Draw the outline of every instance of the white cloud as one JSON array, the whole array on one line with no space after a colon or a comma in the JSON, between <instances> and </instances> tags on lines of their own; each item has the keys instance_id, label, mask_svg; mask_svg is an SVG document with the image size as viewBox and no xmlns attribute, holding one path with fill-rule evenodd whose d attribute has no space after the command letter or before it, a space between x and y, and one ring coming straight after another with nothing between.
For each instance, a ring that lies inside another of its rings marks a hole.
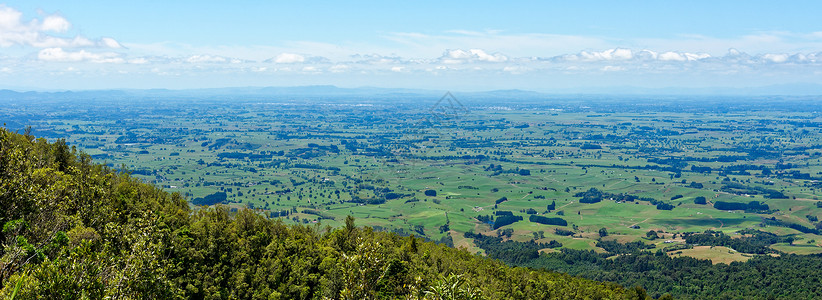
<instances>
[{"instance_id":1,"label":"white cloud","mask_svg":"<svg viewBox=\"0 0 822 300\"><path fill-rule=\"evenodd\" d=\"M507 66L503 68L503 71L506 72L516 75L525 73L529 71L531 71L531 69L526 67L520 66Z\"/></svg>"},{"instance_id":2,"label":"white cloud","mask_svg":"<svg viewBox=\"0 0 822 300\"><path fill-rule=\"evenodd\" d=\"M340 60L332 61L326 57L320 56L310 56L303 54L299 54L291 52L284 52L279 54L275 57L264 60L263 62L269 63L286 64L328 64L339 63L344 62Z\"/></svg>"},{"instance_id":3,"label":"white cloud","mask_svg":"<svg viewBox=\"0 0 822 300\"><path fill-rule=\"evenodd\" d=\"M55 32L60 33L67 31L71 26L71 25L66 19L61 16L57 15L51 15L46 17L43 21L41 25L41 30L46 31L51 31Z\"/></svg>"},{"instance_id":4,"label":"white cloud","mask_svg":"<svg viewBox=\"0 0 822 300\"><path fill-rule=\"evenodd\" d=\"M458 49L456 50L446 50L441 59L445 63L461 63L469 60L472 58L472 54L470 52Z\"/></svg>"},{"instance_id":5,"label":"white cloud","mask_svg":"<svg viewBox=\"0 0 822 300\"><path fill-rule=\"evenodd\" d=\"M711 58L710 54L702 53L689 53L685 52L685 53L669 51L658 55L658 59L662 61L696 61Z\"/></svg>"},{"instance_id":6,"label":"white cloud","mask_svg":"<svg viewBox=\"0 0 822 300\"><path fill-rule=\"evenodd\" d=\"M472 62L504 62L508 60L508 57L499 53L489 54L481 49L472 49L468 50L454 49L448 49L439 59L442 63L451 64L456 64Z\"/></svg>"},{"instance_id":7,"label":"white cloud","mask_svg":"<svg viewBox=\"0 0 822 300\"><path fill-rule=\"evenodd\" d=\"M684 56L678 53L669 51L670 52L666 52L662 53L658 56L659 60L666 61L685 61L686 59Z\"/></svg>"},{"instance_id":8,"label":"white cloud","mask_svg":"<svg viewBox=\"0 0 822 300\"><path fill-rule=\"evenodd\" d=\"M702 60L704 59L711 58L711 55L710 55L706 53L684 53L685 57L690 61Z\"/></svg>"},{"instance_id":9,"label":"white cloud","mask_svg":"<svg viewBox=\"0 0 822 300\"><path fill-rule=\"evenodd\" d=\"M610 49L598 52L592 52L584 51L580 52L579 56L582 60L593 61L598 61L603 60L607 61L614 60L628 60L633 58L633 54L630 49L618 48Z\"/></svg>"},{"instance_id":10,"label":"white cloud","mask_svg":"<svg viewBox=\"0 0 822 300\"><path fill-rule=\"evenodd\" d=\"M552 56L575 52L581 49L595 49L609 48L609 43L601 38L578 36L538 33L516 34L506 34L500 31L475 32L467 31L451 31L446 34L436 35L409 32L394 33L384 36L387 40L397 43L400 47L390 50L402 56L419 55L428 56L437 55L441 49L454 49L456 44L461 49L493 49L509 56L517 56L522 57L541 53Z\"/></svg>"},{"instance_id":11,"label":"white cloud","mask_svg":"<svg viewBox=\"0 0 822 300\"><path fill-rule=\"evenodd\" d=\"M600 69L601 71L608 72L621 71L625 70L625 68L620 66L615 66L607 65L609 66L605 66Z\"/></svg>"},{"instance_id":12,"label":"white cloud","mask_svg":"<svg viewBox=\"0 0 822 300\"><path fill-rule=\"evenodd\" d=\"M111 52L101 53L88 52L84 50L76 51L66 51L61 48L47 48L39 51L37 57L40 61L55 62L84 62L103 63L122 63L126 61L121 56L121 54Z\"/></svg>"},{"instance_id":13,"label":"white cloud","mask_svg":"<svg viewBox=\"0 0 822 300\"><path fill-rule=\"evenodd\" d=\"M385 64L398 63L402 61L401 57L395 56L385 56L377 54L357 54L350 56L354 61L359 64Z\"/></svg>"},{"instance_id":14,"label":"white cloud","mask_svg":"<svg viewBox=\"0 0 822 300\"><path fill-rule=\"evenodd\" d=\"M505 56L499 53L489 54L484 51L480 49L470 49L472 50L468 50L475 56L477 60L481 61L490 62L503 62L508 60L509 59Z\"/></svg>"},{"instance_id":15,"label":"white cloud","mask_svg":"<svg viewBox=\"0 0 822 300\"><path fill-rule=\"evenodd\" d=\"M351 67L347 65L343 64L336 64L338 65L331 66L329 69L330 72L335 73L341 73L346 71L350 69Z\"/></svg>"},{"instance_id":16,"label":"white cloud","mask_svg":"<svg viewBox=\"0 0 822 300\"><path fill-rule=\"evenodd\" d=\"M221 56L203 55L193 55L185 59L185 62L192 63L224 63L229 62L230 59Z\"/></svg>"},{"instance_id":17,"label":"white cloud","mask_svg":"<svg viewBox=\"0 0 822 300\"><path fill-rule=\"evenodd\" d=\"M138 57L140 58L136 58L128 60L128 63L132 64L136 64L141 65L150 63L148 59L143 57Z\"/></svg>"},{"instance_id":18,"label":"white cloud","mask_svg":"<svg viewBox=\"0 0 822 300\"><path fill-rule=\"evenodd\" d=\"M787 46L789 34L777 33L760 34L732 39L718 39L701 36L678 37L665 40L644 40L613 41L605 38L543 34L506 34L500 31L490 32L451 31L440 35L431 35L410 33L389 34L387 43L375 44L348 42L339 45L306 41L290 41L277 45L241 46L213 46L207 47L171 42L151 44L123 44L112 38L91 39L72 33L71 23L60 15L44 15L34 19L26 19L16 10L0 5L0 47L19 46L4 52L12 52L20 48L33 47L41 49L18 51L19 55L0 62L0 67L13 69L17 75L28 69L45 74L49 72L66 72L66 66L73 66L87 74L94 74L94 68L109 72L126 71L131 75L161 74L167 76L213 76L229 74L248 74L252 77L279 76L299 78L323 78L320 74L349 74L363 78L377 74L408 78L428 72L443 76L469 75L460 78L500 77L502 83L507 75L525 74L535 77L563 74L577 76L610 76L622 78L654 78L712 74L763 74L776 71L799 78L822 67L822 52L807 53L807 49L822 49L811 45L801 49L804 53L784 47L761 51L763 41ZM822 39L822 31L791 38L796 39ZM125 63L121 65L106 65L101 63ZM35 60L26 51L35 53ZM41 62L61 62L48 65ZM119 49L107 50L91 48Z\"/></svg>"},{"instance_id":19,"label":"white cloud","mask_svg":"<svg viewBox=\"0 0 822 300\"><path fill-rule=\"evenodd\" d=\"M305 57L301 55L297 54L289 53L282 53L278 55L272 60L276 63L281 63L285 64L294 63L301 63L306 61Z\"/></svg>"},{"instance_id":20,"label":"white cloud","mask_svg":"<svg viewBox=\"0 0 822 300\"><path fill-rule=\"evenodd\" d=\"M636 53L635 57L640 60L654 60L658 59L658 53L654 51L646 49L644 49Z\"/></svg>"},{"instance_id":21,"label":"white cloud","mask_svg":"<svg viewBox=\"0 0 822 300\"><path fill-rule=\"evenodd\" d=\"M692 61L697 61L711 58L711 55L704 53L694 53L670 51L659 53L652 50L644 49L639 51L623 48L614 48L601 51L582 51L576 54L568 54L546 59L545 60L561 63L574 63L618 62L657 61L681 62Z\"/></svg>"},{"instance_id":22,"label":"white cloud","mask_svg":"<svg viewBox=\"0 0 822 300\"><path fill-rule=\"evenodd\" d=\"M324 72L318 68L314 66L304 66L301 70L302 73L313 74L321 74Z\"/></svg>"},{"instance_id":23,"label":"white cloud","mask_svg":"<svg viewBox=\"0 0 822 300\"><path fill-rule=\"evenodd\" d=\"M822 52L816 52L818 53L800 54L795 54L796 60L800 62L809 63L822 63Z\"/></svg>"},{"instance_id":24,"label":"white cloud","mask_svg":"<svg viewBox=\"0 0 822 300\"><path fill-rule=\"evenodd\" d=\"M101 46L108 48L116 49L123 48L123 46L118 42L112 38L104 37L105 38L101 38L100 42L98 44Z\"/></svg>"},{"instance_id":25,"label":"white cloud","mask_svg":"<svg viewBox=\"0 0 822 300\"><path fill-rule=\"evenodd\" d=\"M766 54L762 56L765 60L775 63L783 63L787 61L789 57L789 55L785 54Z\"/></svg>"},{"instance_id":26,"label":"white cloud","mask_svg":"<svg viewBox=\"0 0 822 300\"><path fill-rule=\"evenodd\" d=\"M55 33L62 34L67 32L71 27L70 22L61 16L56 14L48 15L41 21L37 19L33 19L28 21L23 20L22 13L10 7L0 4L0 47L9 47L19 45L40 48L48 48L59 47L63 48L84 47L122 48L121 44L112 38L105 38L95 41L79 35L71 37L63 37L51 35L48 33Z\"/></svg>"}]
</instances>

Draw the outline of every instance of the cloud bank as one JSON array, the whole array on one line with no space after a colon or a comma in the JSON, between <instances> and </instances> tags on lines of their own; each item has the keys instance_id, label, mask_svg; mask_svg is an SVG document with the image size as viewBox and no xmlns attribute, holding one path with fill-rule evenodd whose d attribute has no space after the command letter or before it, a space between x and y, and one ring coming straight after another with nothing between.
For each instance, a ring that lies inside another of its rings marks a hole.
<instances>
[{"instance_id":1,"label":"cloud bank","mask_svg":"<svg viewBox=\"0 0 822 300\"><path fill-rule=\"evenodd\" d=\"M530 89L541 84L636 84L675 85L687 82L704 85L719 82L738 85L746 83L765 84L772 82L819 82L822 78L822 32L805 33L767 32L726 39L697 36L686 36L668 40L640 39L629 41L612 41L605 38L538 33L526 34L508 34L498 31L479 32L456 30L437 35L414 33L389 33L382 36L383 44L355 43L335 44L312 41L287 41L280 45L203 47L166 42L144 45L123 43L112 37L89 38L72 32L72 23L60 14L48 14L32 19L25 19L19 10L0 4L0 48L17 49L20 55L0 55L0 81L12 81L27 77L38 82L80 77L90 82L122 75L127 84L131 78L142 78L147 82L166 84L189 80L196 86L232 85L221 80L231 79L256 81L234 85L277 84L281 79L298 80L304 84L335 84L339 82L354 82L359 85L382 84L388 86L422 85L462 81L484 88L489 83ZM213 78L209 82L199 78Z\"/></svg>"},{"instance_id":2,"label":"cloud bank","mask_svg":"<svg viewBox=\"0 0 822 300\"><path fill-rule=\"evenodd\" d=\"M57 14L46 15L42 20L34 19L26 21L22 17L22 13L10 7L0 4L0 47L23 46L29 46L39 48L47 48L60 47L65 48L88 47L111 48L113 49L122 48L119 42L111 38L104 38L93 40L80 35L76 35L72 37L63 37L56 35L67 33L71 27L71 23L63 17Z\"/></svg>"}]
</instances>

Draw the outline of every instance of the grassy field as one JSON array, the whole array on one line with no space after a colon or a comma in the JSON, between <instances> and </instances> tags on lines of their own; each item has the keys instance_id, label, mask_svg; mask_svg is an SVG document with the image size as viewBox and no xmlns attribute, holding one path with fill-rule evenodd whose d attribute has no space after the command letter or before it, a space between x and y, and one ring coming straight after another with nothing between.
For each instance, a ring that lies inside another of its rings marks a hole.
<instances>
[{"instance_id":1,"label":"grassy field","mask_svg":"<svg viewBox=\"0 0 822 300\"><path fill-rule=\"evenodd\" d=\"M668 254L673 257L684 256L688 256L700 259L710 259L714 264L721 263L729 264L729 263L737 261L746 261L752 257L751 255L741 253L727 247L719 246L697 246L692 249L679 250Z\"/></svg>"},{"instance_id":2,"label":"grassy field","mask_svg":"<svg viewBox=\"0 0 822 300\"><path fill-rule=\"evenodd\" d=\"M595 246L599 230L606 227L610 238L626 241L641 240L651 230L668 234L714 230L730 233L749 228L795 237L798 245L776 245L772 248L789 253L822 253L819 235L763 222L769 218L814 229L822 209L817 207L822 169L822 133L817 126L822 120L818 113L755 110L735 112L655 110L597 112L595 108L562 104L520 105L504 110L492 105L473 104L470 111L432 117L429 104L264 102L238 101L194 105L169 103L159 107L134 105L119 107L116 113L71 111L30 119L34 132L67 139L68 143L117 169L124 167L137 177L194 199L225 192L218 202L299 223L339 226L347 214L357 218L357 224L445 241L473 252L482 252L462 234L469 231L495 235L495 228L476 219L507 210L524 220L503 227L514 229L514 240L528 241L542 231L541 241L557 240L567 248L603 250ZM624 194L672 205L672 210L663 210L648 201L619 201L608 198L587 205L575 194L593 189L612 194ZM698 247L677 253L724 262L748 258L719 247L708 249ZM719 201L741 203L757 201L768 205L768 211L718 210L712 206ZM528 221L530 215L564 218L569 226L544 225ZM574 232L573 237L554 234L558 226ZM696 197L705 197L707 204L694 204ZM436 196L425 196L427 190L436 191ZM776 191L785 197L769 197Z\"/></svg>"}]
</instances>

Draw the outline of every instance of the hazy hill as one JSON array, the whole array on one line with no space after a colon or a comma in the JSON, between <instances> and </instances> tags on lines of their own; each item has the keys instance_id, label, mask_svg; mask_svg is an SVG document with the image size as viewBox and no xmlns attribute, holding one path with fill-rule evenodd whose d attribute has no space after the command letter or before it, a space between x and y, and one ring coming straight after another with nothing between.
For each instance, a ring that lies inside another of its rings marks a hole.
<instances>
[{"instance_id":1,"label":"hazy hill","mask_svg":"<svg viewBox=\"0 0 822 300\"><path fill-rule=\"evenodd\" d=\"M187 89L122 89L59 91L18 91L6 89L0 90L0 101L50 100L54 101L79 100L150 100L154 99L175 100L214 99L255 99L259 98L270 99L321 99L331 97L339 98L352 97L359 99L435 99L441 97L446 91L440 90L368 87L344 88L331 85L312 85L308 86L264 87L234 87ZM713 87L707 88L651 88L624 86L615 87L554 89L549 91L534 91L514 89L481 91L450 91L461 97L490 100L499 99L511 100L550 99L585 96L597 98L605 95L618 97L631 96L803 96L815 96L822 95L822 84L803 84L777 85L748 88Z\"/></svg>"}]
</instances>

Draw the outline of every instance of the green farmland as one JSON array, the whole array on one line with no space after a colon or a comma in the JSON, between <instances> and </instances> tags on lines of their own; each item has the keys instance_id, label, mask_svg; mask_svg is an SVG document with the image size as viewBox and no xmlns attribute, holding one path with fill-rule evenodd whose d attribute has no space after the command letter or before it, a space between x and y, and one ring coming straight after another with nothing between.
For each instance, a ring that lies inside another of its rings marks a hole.
<instances>
[{"instance_id":1,"label":"green farmland","mask_svg":"<svg viewBox=\"0 0 822 300\"><path fill-rule=\"evenodd\" d=\"M327 100L218 100L140 101L128 105L103 102L50 111L22 104L1 109L13 126L31 126L35 135L64 140L99 161L188 198L192 206L224 205L291 222L340 226L347 215L353 215L361 225L429 239L483 253L465 232L480 233L515 241L545 243L554 240L571 249L603 251L597 241L642 242L661 249L669 244L684 244L683 235L711 230L734 236L741 230L752 229L792 237L792 242L772 245L780 253L821 253L819 190L822 186L822 115L806 107L774 110L762 99L759 104L717 105L709 99L694 100L692 105L652 105L653 99L597 101L522 101L498 102L469 98L446 105L429 99L413 101L331 99ZM497 228L498 213L508 212L523 219ZM548 225L528 220L532 216L564 219L568 225ZM585 192L592 192L590 201L582 200ZM723 208L728 202L744 207ZM649 230L659 238L649 239ZM607 236L598 234L605 227Z\"/></svg>"}]
</instances>

